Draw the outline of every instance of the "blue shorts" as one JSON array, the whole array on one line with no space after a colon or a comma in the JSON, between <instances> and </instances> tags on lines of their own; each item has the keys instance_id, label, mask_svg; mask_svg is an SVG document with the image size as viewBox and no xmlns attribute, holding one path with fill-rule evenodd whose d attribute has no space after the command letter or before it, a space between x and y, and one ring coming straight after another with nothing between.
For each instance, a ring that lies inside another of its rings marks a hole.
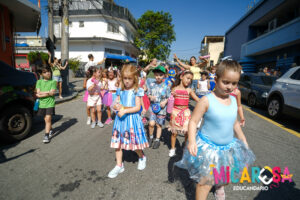
<instances>
[{"instance_id":1,"label":"blue shorts","mask_svg":"<svg viewBox=\"0 0 300 200\"><path fill-rule=\"evenodd\" d=\"M198 80L192 80L191 88L195 91L197 90L198 82Z\"/></svg>"},{"instance_id":2,"label":"blue shorts","mask_svg":"<svg viewBox=\"0 0 300 200\"><path fill-rule=\"evenodd\" d=\"M150 117L149 121L155 121L155 123L160 124L158 125L162 126L166 123L165 122L166 115L164 115L156 114L152 112L150 113Z\"/></svg>"},{"instance_id":3,"label":"blue shorts","mask_svg":"<svg viewBox=\"0 0 300 200\"><path fill-rule=\"evenodd\" d=\"M51 78L57 82L62 82L62 77L60 76L54 76Z\"/></svg>"}]
</instances>

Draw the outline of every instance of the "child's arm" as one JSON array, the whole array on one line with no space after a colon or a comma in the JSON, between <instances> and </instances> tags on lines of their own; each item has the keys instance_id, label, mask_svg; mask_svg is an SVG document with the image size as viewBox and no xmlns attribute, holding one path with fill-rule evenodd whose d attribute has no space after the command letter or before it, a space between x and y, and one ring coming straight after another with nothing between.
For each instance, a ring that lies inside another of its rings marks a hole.
<instances>
[{"instance_id":1,"label":"child's arm","mask_svg":"<svg viewBox=\"0 0 300 200\"><path fill-rule=\"evenodd\" d=\"M200 100L200 98L198 98L194 91L192 89L188 89L190 90L189 93L190 97L191 97L197 102L201 101Z\"/></svg>"},{"instance_id":2,"label":"child's arm","mask_svg":"<svg viewBox=\"0 0 300 200\"><path fill-rule=\"evenodd\" d=\"M86 89L87 78L85 78L83 84L83 89Z\"/></svg>"},{"instance_id":3,"label":"child's arm","mask_svg":"<svg viewBox=\"0 0 300 200\"><path fill-rule=\"evenodd\" d=\"M51 62L51 54L52 53L48 52L48 63L52 68L53 64Z\"/></svg>"},{"instance_id":4,"label":"child's arm","mask_svg":"<svg viewBox=\"0 0 300 200\"><path fill-rule=\"evenodd\" d=\"M197 84L197 89L201 88L200 87L200 83L198 79Z\"/></svg>"},{"instance_id":5,"label":"child's arm","mask_svg":"<svg viewBox=\"0 0 300 200\"><path fill-rule=\"evenodd\" d=\"M206 98L205 96L201 98L199 102L197 102L196 106L192 114L191 118L189 122L188 129L188 139L189 143L187 148L192 156L196 156L197 154L196 134L197 125L202 117L203 117L204 113L207 111L209 103L207 97Z\"/></svg>"},{"instance_id":6,"label":"child's arm","mask_svg":"<svg viewBox=\"0 0 300 200\"><path fill-rule=\"evenodd\" d=\"M245 125L245 120L243 112L243 110L241 102L241 94L239 90L238 89L236 90L237 96L237 102L238 110L238 114L240 118L240 124L243 128Z\"/></svg>"},{"instance_id":7,"label":"child's arm","mask_svg":"<svg viewBox=\"0 0 300 200\"><path fill-rule=\"evenodd\" d=\"M125 114L134 113L138 112L140 110L141 104L141 98L140 96L136 96L135 99L136 106L131 108L121 110L118 112L118 116L121 117Z\"/></svg>"},{"instance_id":8,"label":"child's arm","mask_svg":"<svg viewBox=\"0 0 300 200\"><path fill-rule=\"evenodd\" d=\"M248 144L245 136L242 130L240 125L236 119L234 126L234 128L235 136L240 140L248 147Z\"/></svg>"},{"instance_id":9,"label":"child's arm","mask_svg":"<svg viewBox=\"0 0 300 200\"><path fill-rule=\"evenodd\" d=\"M60 68L61 70L65 70L68 64L68 62L67 60L64 67L63 68L60 64Z\"/></svg>"},{"instance_id":10,"label":"child's arm","mask_svg":"<svg viewBox=\"0 0 300 200\"><path fill-rule=\"evenodd\" d=\"M210 88L210 80L208 78L207 83L208 91Z\"/></svg>"}]
</instances>

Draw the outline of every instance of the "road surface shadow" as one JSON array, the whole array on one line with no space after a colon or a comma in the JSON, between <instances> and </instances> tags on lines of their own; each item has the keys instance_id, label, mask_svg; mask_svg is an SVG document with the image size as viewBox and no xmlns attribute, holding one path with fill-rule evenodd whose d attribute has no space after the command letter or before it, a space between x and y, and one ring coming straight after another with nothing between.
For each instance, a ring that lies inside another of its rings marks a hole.
<instances>
[{"instance_id":1,"label":"road surface shadow","mask_svg":"<svg viewBox=\"0 0 300 200\"><path fill-rule=\"evenodd\" d=\"M52 138L52 139L60 134L64 132L69 128L78 122L77 118L71 118L67 117L65 118L64 118L60 121L63 121L61 125L57 127L53 128L53 132L54 134Z\"/></svg>"},{"instance_id":2,"label":"road surface shadow","mask_svg":"<svg viewBox=\"0 0 300 200\"><path fill-rule=\"evenodd\" d=\"M280 182L279 184L273 182L269 185L269 189L266 191L260 191L256 197L255 196L254 200L284 200L282 199L291 200L299 200L300 198L300 190L295 187L296 186L295 182L293 182L285 181L284 183Z\"/></svg>"},{"instance_id":3,"label":"road surface shadow","mask_svg":"<svg viewBox=\"0 0 300 200\"><path fill-rule=\"evenodd\" d=\"M0 164L13 160L17 159L18 158L27 154L32 153L38 149L39 148L31 149L29 150L16 156L15 156L8 158L5 156L5 152L9 149L14 147L18 145L20 143L18 142L13 144L7 145L3 145L3 147L1 143L0 152Z\"/></svg>"}]
</instances>

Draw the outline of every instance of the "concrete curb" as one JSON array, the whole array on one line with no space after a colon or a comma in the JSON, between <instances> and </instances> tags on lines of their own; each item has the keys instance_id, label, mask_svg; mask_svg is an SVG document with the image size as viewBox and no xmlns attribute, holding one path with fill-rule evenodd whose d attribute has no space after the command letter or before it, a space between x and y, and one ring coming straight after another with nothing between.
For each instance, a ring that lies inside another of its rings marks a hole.
<instances>
[{"instance_id":1,"label":"concrete curb","mask_svg":"<svg viewBox=\"0 0 300 200\"><path fill-rule=\"evenodd\" d=\"M71 91L71 95L68 96L63 98L64 99L61 99L57 97L55 99L55 103L58 104L69 101L77 97L79 92L77 91Z\"/></svg>"}]
</instances>

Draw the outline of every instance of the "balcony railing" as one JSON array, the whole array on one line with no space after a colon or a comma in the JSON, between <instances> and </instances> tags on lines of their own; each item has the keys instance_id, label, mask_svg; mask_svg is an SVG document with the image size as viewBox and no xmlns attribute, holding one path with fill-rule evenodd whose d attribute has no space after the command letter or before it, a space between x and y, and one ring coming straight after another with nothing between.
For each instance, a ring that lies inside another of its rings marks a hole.
<instances>
[{"instance_id":1,"label":"balcony railing","mask_svg":"<svg viewBox=\"0 0 300 200\"><path fill-rule=\"evenodd\" d=\"M127 8L122 7L108 2L102 1L73 1L69 6L69 15L102 15L119 18L128 20L132 25L135 28L137 28L137 23L135 19ZM59 4L55 3L53 7L54 12L54 16L58 16L60 14L59 9Z\"/></svg>"},{"instance_id":2,"label":"balcony railing","mask_svg":"<svg viewBox=\"0 0 300 200\"><path fill-rule=\"evenodd\" d=\"M282 25L282 26L275 29L270 32L252 40L242 45L241 50L241 57L245 57L255 55L260 53L258 52L266 52L270 51L275 48L286 44L291 43L300 39L300 17L299 17L295 19L286 24Z\"/></svg>"}]
</instances>

